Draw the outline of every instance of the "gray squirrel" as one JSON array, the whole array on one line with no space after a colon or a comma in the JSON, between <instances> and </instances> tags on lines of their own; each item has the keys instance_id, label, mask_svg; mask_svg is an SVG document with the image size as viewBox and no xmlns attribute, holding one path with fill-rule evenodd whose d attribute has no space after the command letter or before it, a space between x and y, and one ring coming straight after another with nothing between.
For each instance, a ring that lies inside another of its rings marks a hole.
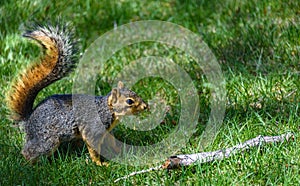
<instances>
[{"instance_id":1,"label":"gray squirrel","mask_svg":"<svg viewBox=\"0 0 300 186\"><path fill-rule=\"evenodd\" d=\"M22 122L26 133L24 145L22 151L23 156L29 161L33 163L37 161L41 156L49 156L57 149L61 142L68 141L75 139L83 139L87 146L92 161L99 165L103 164L100 159L101 148L101 144L106 135L116 126L121 116L135 114L148 108L148 105L134 92L124 87L123 83L119 82L117 87L113 88L110 93L105 96L75 95L70 94L62 95L52 95L41 102L33 109L33 103L39 91L56 81L68 75L74 68L77 62L76 58L77 52L73 34L73 30L70 30L67 25L59 25L55 26L47 25L37 25L31 30L26 32L23 36L38 42L43 51L43 55L39 58L38 62L31 65L13 81L11 88L6 97L7 105L11 112L11 119L16 122ZM88 110L83 109L75 110L72 104L72 99L79 103L78 108L80 108L80 103L84 104L91 101L96 105L97 117L89 114ZM79 115L84 115L83 119L78 119ZM113 140L110 144L116 144Z\"/></svg>"}]
</instances>

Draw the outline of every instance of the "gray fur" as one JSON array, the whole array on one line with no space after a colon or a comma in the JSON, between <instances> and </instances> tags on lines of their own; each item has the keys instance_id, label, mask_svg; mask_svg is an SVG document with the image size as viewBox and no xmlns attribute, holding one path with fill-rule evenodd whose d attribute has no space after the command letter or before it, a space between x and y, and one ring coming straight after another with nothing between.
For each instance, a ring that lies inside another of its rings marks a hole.
<instances>
[{"instance_id":1,"label":"gray fur","mask_svg":"<svg viewBox=\"0 0 300 186\"><path fill-rule=\"evenodd\" d=\"M48 155L54 151L55 151L61 142L68 141L78 138L82 138L81 134L87 137L86 141L90 141L90 145L97 149L97 146L92 144L98 144L99 142L92 142L96 140L99 140L106 130L114 120L113 114L109 109L107 105L107 97L97 97L85 95L73 95L73 99L81 100L75 102L79 104L75 106L72 103L72 95L53 95L42 102L38 105L24 124L25 134L26 132L25 144L23 148L22 153L28 160L35 161L35 159L42 155ZM94 103L98 112L94 112L87 107L90 103Z\"/></svg>"},{"instance_id":2,"label":"gray fur","mask_svg":"<svg viewBox=\"0 0 300 186\"><path fill-rule=\"evenodd\" d=\"M37 40L44 47L44 51L52 51L53 47L59 51L57 56L49 56L52 57L58 57L56 64L51 73L46 75L42 80L38 79L38 81L26 97L25 105L19 105L25 108L23 113L22 121L26 135L25 142L22 153L27 160L34 162L41 156L45 155L49 155L56 150L60 143L78 138L83 139L86 143L90 154L93 161L100 165L100 148L106 135L117 123L120 116L134 114L144 110L149 106L134 92L124 88L123 83L119 81L118 88L113 88L111 92L106 96L74 95L54 95L49 97L40 103L32 110L32 106L35 98L38 92L50 84L64 77L75 67L76 61L76 48L73 39L73 34L64 26L36 26L33 31L26 32L24 36ZM49 41L50 38L52 42L47 42L52 44L44 46L42 41ZM133 100L133 103L129 104L125 101L129 99ZM29 87L24 87L23 91Z\"/></svg>"}]
</instances>

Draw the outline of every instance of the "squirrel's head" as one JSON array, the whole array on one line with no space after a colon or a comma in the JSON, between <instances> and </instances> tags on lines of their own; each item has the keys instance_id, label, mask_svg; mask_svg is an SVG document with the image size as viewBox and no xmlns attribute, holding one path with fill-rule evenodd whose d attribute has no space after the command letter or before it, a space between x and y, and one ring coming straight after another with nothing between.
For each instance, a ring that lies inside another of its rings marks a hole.
<instances>
[{"instance_id":1,"label":"squirrel's head","mask_svg":"<svg viewBox=\"0 0 300 186\"><path fill-rule=\"evenodd\" d=\"M141 111L148 109L148 105L134 92L124 87L124 85L120 80L118 83L118 87L112 89L112 90L108 97L108 104L113 111L116 116L131 115L135 114Z\"/></svg>"}]
</instances>

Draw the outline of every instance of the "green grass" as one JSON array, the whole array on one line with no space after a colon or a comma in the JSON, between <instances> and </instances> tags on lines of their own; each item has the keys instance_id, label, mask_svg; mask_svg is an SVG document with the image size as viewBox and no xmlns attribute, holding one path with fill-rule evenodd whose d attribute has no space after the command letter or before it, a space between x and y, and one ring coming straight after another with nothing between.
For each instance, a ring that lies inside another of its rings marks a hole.
<instances>
[{"instance_id":1,"label":"green grass","mask_svg":"<svg viewBox=\"0 0 300 186\"><path fill-rule=\"evenodd\" d=\"M289 131L296 134L293 141L268 145L252 149L224 160L200 165L195 165L178 170L153 172L135 176L117 184L122 185L172 185L176 184L223 185L300 185L300 144L299 138L300 122L299 118L300 88L300 2L293 0L268 0L264 1L258 0L241 1L237 0L185 1L180 0L164 1L133 1L129 0L119 1L30 1L24 0L16 1L5 0L0 2L0 62L1 86L0 99L4 104L4 97L14 76L25 66L37 57L39 50L35 45L20 36L24 26L35 20L43 22L54 21L59 17L71 22L76 28L76 37L80 38L81 52L85 50L96 38L118 25L140 20L160 20L169 21L183 26L198 34L208 45L219 61L226 80L227 98L226 112L222 127L213 144L204 150L209 151L232 146L259 135L278 135ZM49 158L43 158L39 164L33 166L27 163L20 153L23 141L23 135L6 116L9 112L3 103L0 108L1 115L0 128L0 185L112 185L115 179L147 167L136 167L110 162L110 167L99 167L90 162L86 147L73 147L66 144L59 151ZM199 68L195 68L195 62L184 55L184 52L158 44L144 43L124 48L110 59L112 66L108 66L99 76L96 93L100 88L107 93L112 78L127 64L133 60L150 55L166 56L171 58L186 70L198 89L201 112L197 129L185 148L181 149L178 153L197 153L200 137L210 112L209 102L210 90L205 84L207 80ZM154 144L173 130L178 120L180 104L178 96L172 86L158 78L148 78L138 83L134 88L143 97L150 100L158 89L172 108L172 112L167 114L164 124L149 132L138 132L121 125L116 128L115 133L118 138L133 144ZM38 95L37 102L52 94L61 93L71 93L74 74L46 88Z\"/></svg>"}]
</instances>

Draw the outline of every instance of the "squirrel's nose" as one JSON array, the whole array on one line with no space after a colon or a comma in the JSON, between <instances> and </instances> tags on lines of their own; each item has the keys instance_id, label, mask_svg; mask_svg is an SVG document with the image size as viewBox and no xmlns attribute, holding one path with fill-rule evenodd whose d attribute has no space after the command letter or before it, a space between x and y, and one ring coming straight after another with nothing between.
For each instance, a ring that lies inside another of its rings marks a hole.
<instances>
[{"instance_id":1,"label":"squirrel's nose","mask_svg":"<svg viewBox=\"0 0 300 186\"><path fill-rule=\"evenodd\" d=\"M147 110L145 109L149 110L149 107L147 103L143 102L141 106L142 111L143 110Z\"/></svg>"}]
</instances>

